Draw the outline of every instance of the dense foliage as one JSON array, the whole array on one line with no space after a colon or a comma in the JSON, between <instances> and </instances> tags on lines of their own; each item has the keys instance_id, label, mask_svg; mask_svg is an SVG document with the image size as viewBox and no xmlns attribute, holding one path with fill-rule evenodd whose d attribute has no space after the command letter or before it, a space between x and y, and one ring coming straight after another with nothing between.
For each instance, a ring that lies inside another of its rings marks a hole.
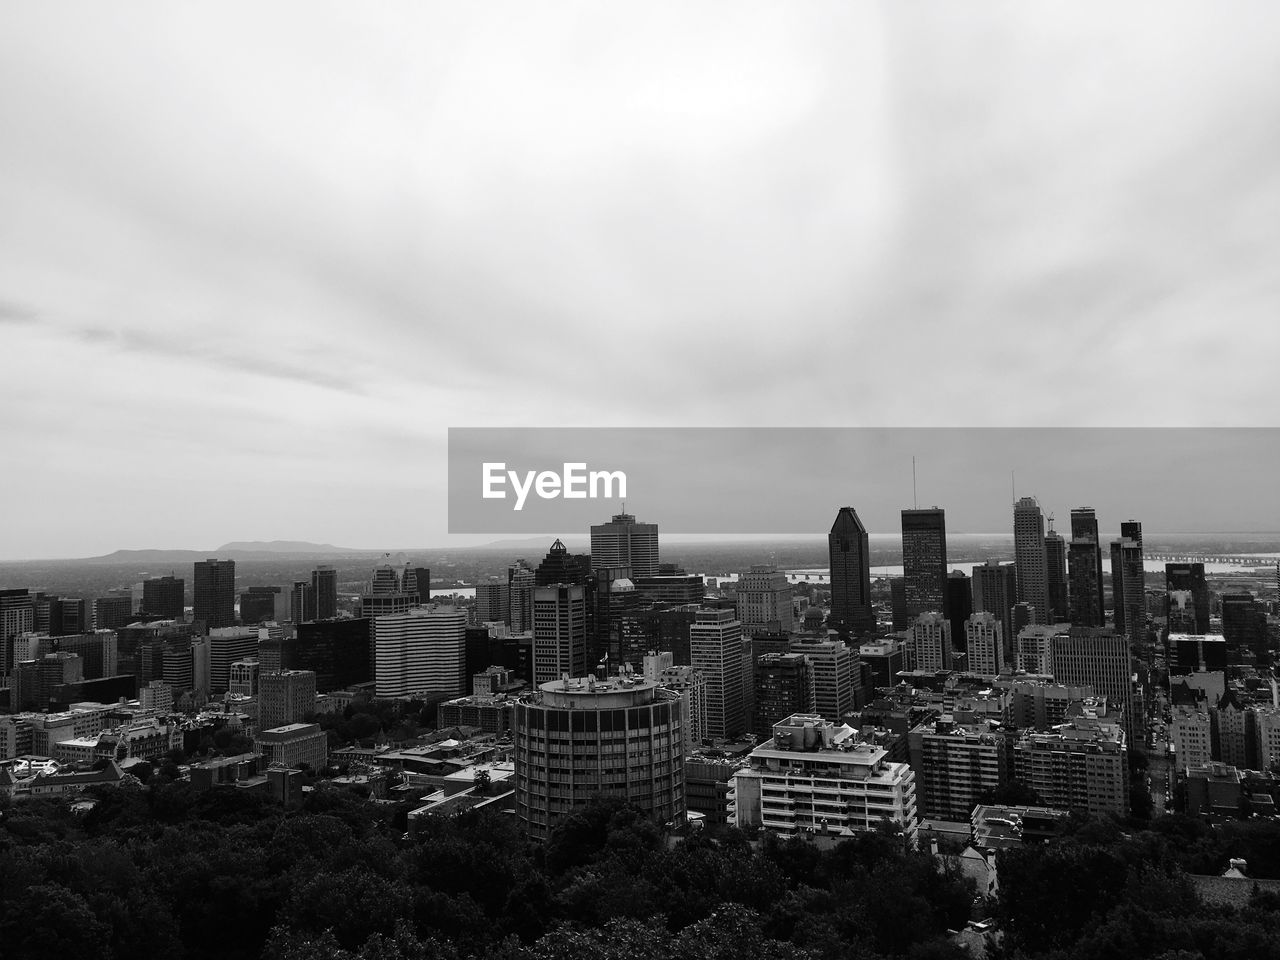
<instances>
[{"instance_id":1,"label":"dense foliage","mask_svg":"<svg viewBox=\"0 0 1280 960\"><path fill-rule=\"evenodd\" d=\"M92 811L77 816L64 804L31 800L0 809L0 945L9 960L163 957L305 960L456 960L480 956L502 960L803 957L813 960L874 960L881 957L948 958L966 955L947 938L969 918L974 890L950 863L905 848L892 833L869 833L820 852L811 842L765 839L756 849L739 833L672 842L633 810L606 803L585 808L544 847L526 845L511 817L483 812L429 820L414 841L405 839L405 807L370 804L337 792L318 791L288 810L231 787L198 794L187 784L156 775L147 786L104 791ZM1183 871L1219 872L1227 856L1245 855L1254 874L1280 876L1280 829L1252 823L1214 832L1192 821L1166 817L1149 830L1126 837L1117 824L1083 820L1058 844L1001 853L1001 915L1007 956L1093 957L1280 956L1280 898L1259 896L1239 911L1198 904Z\"/></svg>"}]
</instances>

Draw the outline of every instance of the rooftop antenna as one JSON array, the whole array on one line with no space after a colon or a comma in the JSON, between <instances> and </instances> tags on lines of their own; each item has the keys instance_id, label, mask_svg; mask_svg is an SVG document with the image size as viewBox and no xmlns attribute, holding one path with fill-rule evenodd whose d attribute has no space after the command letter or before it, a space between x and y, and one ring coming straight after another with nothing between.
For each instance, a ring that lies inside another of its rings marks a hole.
<instances>
[{"instance_id":1,"label":"rooftop antenna","mask_svg":"<svg viewBox=\"0 0 1280 960\"><path fill-rule=\"evenodd\" d=\"M1012 502L1016 504L1017 500L1016 495L1016 485L1015 481L1016 471L1011 469L1011 492Z\"/></svg>"},{"instance_id":2,"label":"rooftop antenna","mask_svg":"<svg viewBox=\"0 0 1280 960\"><path fill-rule=\"evenodd\" d=\"M912 461L913 485L913 508L918 509L917 479L916 472L916 458L913 454Z\"/></svg>"}]
</instances>

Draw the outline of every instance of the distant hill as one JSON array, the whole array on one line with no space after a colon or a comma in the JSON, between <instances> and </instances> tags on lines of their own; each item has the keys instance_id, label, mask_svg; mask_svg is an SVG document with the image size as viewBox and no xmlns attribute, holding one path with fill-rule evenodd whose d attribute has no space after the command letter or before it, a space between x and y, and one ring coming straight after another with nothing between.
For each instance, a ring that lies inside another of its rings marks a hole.
<instances>
[{"instance_id":1,"label":"distant hill","mask_svg":"<svg viewBox=\"0 0 1280 960\"><path fill-rule=\"evenodd\" d=\"M213 550L213 555L242 553L335 554L352 554L367 553L371 551L334 546L330 544L319 544L302 541L290 541L274 540L272 541L238 541L225 544Z\"/></svg>"}]
</instances>

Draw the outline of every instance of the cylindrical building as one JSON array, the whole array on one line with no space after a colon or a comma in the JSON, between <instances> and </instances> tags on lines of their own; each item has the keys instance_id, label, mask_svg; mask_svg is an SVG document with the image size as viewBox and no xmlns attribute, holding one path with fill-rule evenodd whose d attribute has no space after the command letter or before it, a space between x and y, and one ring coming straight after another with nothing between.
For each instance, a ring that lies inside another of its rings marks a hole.
<instances>
[{"instance_id":1,"label":"cylindrical building","mask_svg":"<svg viewBox=\"0 0 1280 960\"><path fill-rule=\"evenodd\" d=\"M513 719L516 809L531 837L544 840L574 809L595 797L617 798L648 812L658 822L682 821L685 815L683 705L679 696L639 677L622 676L606 680L564 679L541 684L541 700L516 704Z\"/></svg>"}]
</instances>

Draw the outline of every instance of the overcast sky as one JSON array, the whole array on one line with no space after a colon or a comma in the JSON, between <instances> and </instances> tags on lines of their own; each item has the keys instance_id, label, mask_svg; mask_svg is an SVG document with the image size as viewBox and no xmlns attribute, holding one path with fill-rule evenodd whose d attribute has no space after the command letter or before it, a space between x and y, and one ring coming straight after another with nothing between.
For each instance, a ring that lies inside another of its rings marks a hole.
<instances>
[{"instance_id":1,"label":"overcast sky","mask_svg":"<svg viewBox=\"0 0 1280 960\"><path fill-rule=\"evenodd\" d=\"M1273 3L670 3L307 3L10 3L0 53L0 558L89 555L127 547L207 548L232 539L304 539L367 547L444 544L447 426L706 425L1275 425L1280 337L1280 8ZM858 500L850 489L832 493L832 507Z\"/></svg>"}]
</instances>

